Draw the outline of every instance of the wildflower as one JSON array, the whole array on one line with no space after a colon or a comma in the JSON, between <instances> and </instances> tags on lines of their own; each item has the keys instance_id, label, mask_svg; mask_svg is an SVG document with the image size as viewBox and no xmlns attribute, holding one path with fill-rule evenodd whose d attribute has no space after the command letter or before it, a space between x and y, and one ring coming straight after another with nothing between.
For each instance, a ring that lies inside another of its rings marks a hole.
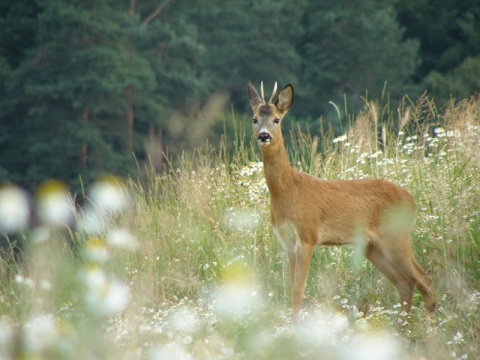
<instances>
[{"instance_id":1,"label":"wildflower","mask_svg":"<svg viewBox=\"0 0 480 360\"><path fill-rule=\"evenodd\" d=\"M338 137L333 140L333 143L342 142L343 142L347 140L347 135L345 134L343 135Z\"/></svg>"},{"instance_id":2,"label":"wildflower","mask_svg":"<svg viewBox=\"0 0 480 360\"><path fill-rule=\"evenodd\" d=\"M97 210L101 212L114 213L124 212L130 205L130 195L126 189L121 179L111 176L105 177L95 183L90 190L90 199Z\"/></svg>"},{"instance_id":3,"label":"wildflower","mask_svg":"<svg viewBox=\"0 0 480 360\"><path fill-rule=\"evenodd\" d=\"M15 336L13 327L9 324L5 322L1 321L0 322L0 358L4 358L1 356L5 356L5 359L11 357L6 355L10 354L13 350L14 342L14 336Z\"/></svg>"},{"instance_id":4,"label":"wildflower","mask_svg":"<svg viewBox=\"0 0 480 360\"><path fill-rule=\"evenodd\" d=\"M186 360L195 359L191 355L187 353L185 349L179 345L175 343L171 343L164 346L160 347L159 346L151 348L148 353L147 359L156 360L162 360L179 359Z\"/></svg>"},{"instance_id":5,"label":"wildflower","mask_svg":"<svg viewBox=\"0 0 480 360\"><path fill-rule=\"evenodd\" d=\"M47 291L52 289L52 285L48 280L42 279L40 282L40 288L43 290Z\"/></svg>"},{"instance_id":6,"label":"wildflower","mask_svg":"<svg viewBox=\"0 0 480 360\"><path fill-rule=\"evenodd\" d=\"M104 216L92 206L87 206L82 214L78 224L81 229L90 235L96 235L100 234L105 231L106 225L106 220Z\"/></svg>"},{"instance_id":7,"label":"wildflower","mask_svg":"<svg viewBox=\"0 0 480 360\"><path fill-rule=\"evenodd\" d=\"M446 131L446 136L449 137L460 138L461 136L461 134L459 130L455 129L454 130Z\"/></svg>"},{"instance_id":8,"label":"wildflower","mask_svg":"<svg viewBox=\"0 0 480 360\"><path fill-rule=\"evenodd\" d=\"M22 231L28 227L30 216L29 198L26 192L19 188L14 186L8 186L0 189L0 232L12 233Z\"/></svg>"},{"instance_id":9,"label":"wildflower","mask_svg":"<svg viewBox=\"0 0 480 360\"><path fill-rule=\"evenodd\" d=\"M36 228L32 230L30 237L32 243L37 243L37 244L46 242L51 236L50 228L43 226Z\"/></svg>"},{"instance_id":10,"label":"wildflower","mask_svg":"<svg viewBox=\"0 0 480 360\"><path fill-rule=\"evenodd\" d=\"M391 336L387 334L374 334L372 335L357 335L353 337L349 343L344 349L346 359L362 360L366 359L370 360L395 359L403 359L404 357L401 352L401 348L396 340Z\"/></svg>"},{"instance_id":11,"label":"wildflower","mask_svg":"<svg viewBox=\"0 0 480 360\"><path fill-rule=\"evenodd\" d=\"M228 225L233 229L240 231L244 231L253 230L257 227L258 223L257 219L259 215L254 212L250 212L246 210L242 210L238 209L236 210L232 208L232 209L228 211L227 215L228 221Z\"/></svg>"},{"instance_id":12,"label":"wildflower","mask_svg":"<svg viewBox=\"0 0 480 360\"><path fill-rule=\"evenodd\" d=\"M119 248L131 251L135 251L138 247L138 243L134 235L127 230L123 229L114 229L109 232L106 237L106 244Z\"/></svg>"},{"instance_id":13,"label":"wildflower","mask_svg":"<svg viewBox=\"0 0 480 360\"><path fill-rule=\"evenodd\" d=\"M58 181L47 181L40 186L37 191L37 208L40 221L47 225L52 225L56 226L61 225L67 225L72 223L74 218L73 213L73 204L68 194L66 185Z\"/></svg>"},{"instance_id":14,"label":"wildflower","mask_svg":"<svg viewBox=\"0 0 480 360\"><path fill-rule=\"evenodd\" d=\"M440 127L438 127L434 129L434 133L435 133L437 137L441 138L446 136L446 132L444 128Z\"/></svg>"},{"instance_id":15,"label":"wildflower","mask_svg":"<svg viewBox=\"0 0 480 360\"><path fill-rule=\"evenodd\" d=\"M23 338L24 344L27 351L36 352L42 352L54 346L58 341L60 337L60 333L54 317L48 313L37 317L25 325L25 334Z\"/></svg>"},{"instance_id":16,"label":"wildflower","mask_svg":"<svg viewBox=\"0 0 480 360\"><path fill-rule=\"evenodd\" d=\"M31 278L26 278L22 275L20 274L16 274L15 277L15 282L18 284L24 285L25 287L33 289L35 286L35 284Z\"/></svg>"},{"instance_id":17,"label":"wildflower","mask_svg":"<svg viewBox=\"0 0 480 360\"><path fill-rule=\"evenodd\" d=\"M214 301L216 310L219 315L226 317L236 318L250 311L254 306L258 297L252 294L255 292L251 280L251 274L249 269L245 266L236 262L229 265L225 271L223 284L217 290Z\"/></svg>"},{"instance_id":18,"label":"wildflower","mask_svg":"<svg viewBox=\"0 0 480 360\"><path fill-rule=\"evenodd\" d=\"M32 289L36 286L35 285L34 281L30 278L26 278L23 283L25 286L31 289Z\"/></svg>"},{"instance_id":19,"label":"wildflower","mask_svg":"<svg viewBox=\"0 0 480 360\"><path fill-rule=\"evenodd\" d=\"M215 308L220 315L228 317L237 317L249 311L252 307L254 303L251 295L252 291L250 286L243 282L228 282L218 289L215 300Z\"/></svg>"},{"instance_id":20,"label":"wildflower","mask_svg":"<svg viewBox=\"0 0 480 360\"><path fill-rule=\"evenodd\" d=\"M85 258L93 262L98 263L104 263L108 259L109 255L104 241L99 237L91 237L85 244L83 250L83 254Z\"/></svg>"},{"instance_id":21,"label":"wildflower","mask_svg":"<svg viewBox=\"0 0 480 360\"><path fill-rule=\"evenodd\" d=\"M465 341L465 340L462 333L459 331L457 331L454 336L452 340L447 342L448 345L453 345L451 344L460 345L466 342Z\"/></svg>"},{"instance_id":22,"label":"wildflower","mask_svg":"<svg viewBox=\"0 0 480 360\"><path fill-rule=\"evenodd\" d=\"M308 317L299 330L299 335L309 343L316 344L323 342L332 344L336 342L336 339L348 329L348 318L343 315L325 312L320 312Z\"/></svg>"},{"instance_id":23,"label":"wildflower","mask_svg":"<svg viewBox=\"0 0 480 360\"><path fill-rule=\"evenodd\" d=\"M378 157L379 156L383 155L384 154L380 151L378 151L375 153L370 155L370 158L374 159Z\"/></svg>"},{"instance_id":24,"label":"wildflower","mask_svg":"<svg viewBox=\"0 0 480 360\"><path fill-rule=\"evenodd\" d=\"M181 308L174 313L171 321L172 325L176 331L184 332L189 334L193 333L197 329L199 321L195 313L191 310L185 307Z\"/></svg>"},{"instance_id":25,"label":"wildflower","mask_svg":"<svg viewBox=\"0 0 480 360\"><path fill-rule=\"evenodd\" d=\"M84 281L86 288L85 300L87 305L92 313L99 316L110 316L118 313L122 311L127 307L130 297L130 290L127 285L121 283L113 279L108 279L105 273L99 267L94 267L87 270L84 275Z\"/></svg>"}]
</instances>

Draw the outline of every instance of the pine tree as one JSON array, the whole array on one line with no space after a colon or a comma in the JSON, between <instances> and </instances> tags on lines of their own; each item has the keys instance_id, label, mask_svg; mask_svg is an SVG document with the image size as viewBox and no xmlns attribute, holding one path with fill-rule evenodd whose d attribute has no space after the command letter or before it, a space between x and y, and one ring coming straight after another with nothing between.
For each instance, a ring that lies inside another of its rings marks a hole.
<instances>
[{"instance_id":1,"label":"pine tree","mask_svg":"<svg viewBox=\"0 0 480 360\"><path fill-rule=\"evenodd\" d=\"M388 83L389 89L398 92L392 95L402 95L415 68L417 44L414 40L403 41L403 33L395 18L392 8L386 3L375 0L361 1L346 0L340 1L328 0L320 3L311 1L306 12L304 41L299 50L303 60L302 74L304 83L310 85L305 93L303 109L312 114L320 115L327 106L329 101L339 104L339 109L343 108L343 99L346 94L350 112L357 111L362 105L361 97L370 94L372 98L380 98L385 83Z\"/></svg>"},{"instance_id":2,"label":"pine tree","mask_svg":"<svg viewBox=\"0 0 480 360\"><path fill-rule=\"evenodd\" d=\"M304 1L300 0L294 3L284 0L279 1L265 0L233 0L228 2L228 6L222 1L216 0L209 3L208 7L199 8L194 20L197 24L199 41L204 45L205 50L199 64L203 74L208 74L211 79L213 91L221 89L231 94L232 102L241 109L246 109L244 98L246 83L249 79L257 83L264 81L266 88L271 89L275 81L285 85L288 81L294 83L298 80L301 60L296 49L296 44L300 41L302 34L301 19Z\"/></svg>"},{"instance_id":3,"label":"pine tree","mask_svg":"<svg viewBox=\"0 0 480 360\"><path fill-rule=\"evenodd\" d=\"M4 103L2 118L12 117L16 119L16 127L12 129L15 137L1 145L7 150L20 147L21 158L14 157L6 166L12 174L11 179L31 188L47 178L55 178L78 184L79 174L87 181L101 173L119 171L128 159L124 151L128 125L125 120L125 111L127 102L125 90L130 86L148 86L152 74L132 58L126 48L130 29L127 12L114 6L108 1L75 1L53 0L44 3L38 19L39 31L35 46L29 53L28 59L17 70L10 84L9 96Z\"/></svg>"}]
</instances>

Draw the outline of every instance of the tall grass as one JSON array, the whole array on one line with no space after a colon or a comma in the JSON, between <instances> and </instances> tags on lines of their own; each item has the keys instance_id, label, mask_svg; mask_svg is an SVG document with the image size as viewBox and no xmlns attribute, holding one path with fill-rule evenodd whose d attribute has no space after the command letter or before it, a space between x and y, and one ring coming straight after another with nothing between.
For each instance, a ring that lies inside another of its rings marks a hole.
<instances>
[{"instance_id":1,"label":"tall grass","mask_svg":"<svg viewBox=\"0 0 480 360\"><path fill-rule=\"evenodd\" d=\"M397 293L383 277L349 247L316 248L312 261L302 312L302 325L293 332L289 325L289 287L287 259L269 226L269 197L256 145L245 135L243 121L229 115L224 121L233 122L234 134L224 136L234 151L207 147L169 163L161 173L146 167L142 176L125 180L102 178L87 192L84 208L65 207L72 200L60 185L47 191L47 203L64 210L27 228L23 227L4 235L5 242L12 245L15 238L26 244L20 254L5 246L0 259L0 358L210 358L320 358L343 359L386 358L392 359L417 358L454 359L475 358L480 352L478 336L480 325L480 99L474 97L452 105L440 114L426 97L414 103L406 99L397 110L368 101L363 112L354 117L346 133L336 137L328 131L317 136L292 130L288 151L293 167L325 179L354 179L376 177L387 179L410 191L417 200L418 211L412 239L416 256L435 281L437 301L436 320L429 319L422 307L421 295L416 294L411 314L401 314ZM19 189L7 187L0 190L0 213L7 202L17 208L29 203L3 196ZM42 196L36 196L36 204L42 203Z\"/></svg>"}]
</instances>

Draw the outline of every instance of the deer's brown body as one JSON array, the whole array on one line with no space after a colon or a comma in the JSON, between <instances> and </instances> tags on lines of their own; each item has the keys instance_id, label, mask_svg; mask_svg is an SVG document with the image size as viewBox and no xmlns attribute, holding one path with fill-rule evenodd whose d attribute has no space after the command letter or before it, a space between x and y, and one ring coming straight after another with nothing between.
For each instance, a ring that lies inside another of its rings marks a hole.
<instances>
[{"instance_id":1,"label":"deer's brown body","mask_svg":"<svg viewBox=\"0 0 480 360\"><path fill-rule=\"evenodd\" d=\"M296 171L290 166L284 145L281 129L282 120L293 102L293 87L289 85L279 94L277 102L273 103L276 87L268 103L265 102L262 83L262 96L259 95L253 85L248 83L248 93L253 112L253 122L254 134L259 144L263 159L265 177L270 192L271 210L271 219L275 235L280 240L288 254L291 272L292 306L292 323L298 323L301 303L314 245L343 245L358 242L365 251L365 255L392 283L398 291L405 311L410 309L414 288L417 287L423 295L426 308L430 312L434 311L435 304L432 280L415 260L410 243L410 232L415 210L415 201L409 193L390 182L378 179L341 181L326 181L307 174Z\"/></svg>"}]
</instances>

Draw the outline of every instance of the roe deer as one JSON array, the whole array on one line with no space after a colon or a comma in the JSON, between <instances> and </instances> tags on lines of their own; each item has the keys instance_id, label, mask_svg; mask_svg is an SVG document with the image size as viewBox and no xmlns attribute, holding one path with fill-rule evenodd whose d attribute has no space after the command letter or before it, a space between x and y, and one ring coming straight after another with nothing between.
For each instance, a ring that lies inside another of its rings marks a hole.
<instances>
[{"instance_id":1,"label":"roe deer","mask_svg":"<svg viewBox=\"0 0 480 360\"><path fill-rule=\"evenodd\" d=\"M344 245L359 242L367 257L379 271L383 273L399 292L403 311L410 311L415 286L419 289L424 299L425 307L429 313L433 313L435 308L433 281L416 261L410 245L410 232L416 206L411 194L388 181L376 179L327 181L296 171L290 166L284 144L281 129L282 120L293 103L294 97L293 87L289 84L278 94L278 99L274 102L277 87L276 83L269 101L265 101L262 81L260 95L250 81L248 87L248 96L253 112L253 130L263 158L264 172L270 195L271 211L271 220L274 232L288 254L291 276L292 310L292 324L298 324L301 303L314 245Z\"/></svg>"}]
</instances>

